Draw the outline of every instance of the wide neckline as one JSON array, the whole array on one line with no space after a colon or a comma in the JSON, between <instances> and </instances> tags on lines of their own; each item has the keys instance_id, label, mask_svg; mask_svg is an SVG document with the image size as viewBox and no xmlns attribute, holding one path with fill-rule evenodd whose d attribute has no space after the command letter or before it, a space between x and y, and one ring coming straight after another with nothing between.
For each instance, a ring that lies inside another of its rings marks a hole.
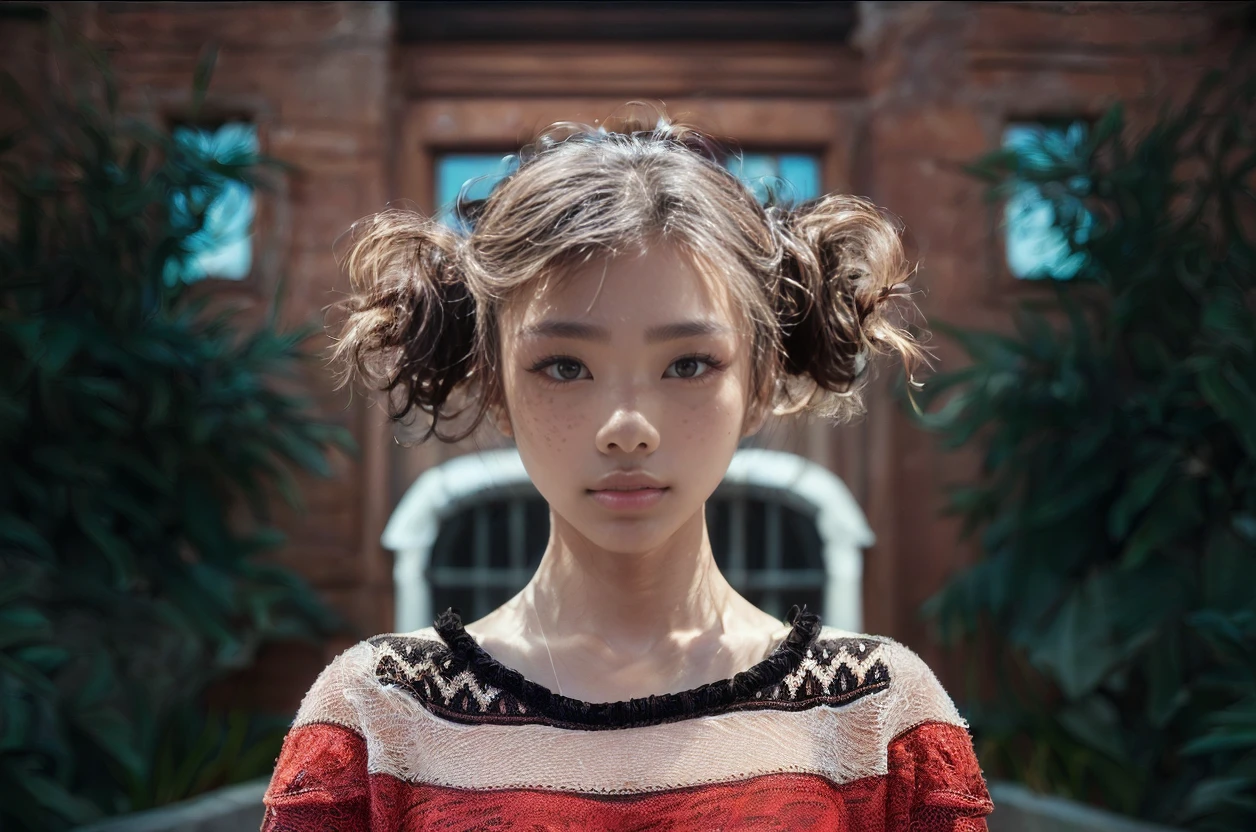
<instances>
[{"instance_id":1,"label":"wide neckline","mask_svg":"<svg viewBox=\"0 0 1256 832\"><path fill-rule=\"evenodd\" d=\"M593 727L626 727L671 721L715 713L763 694L795 670L820 634L821 624L819 614L794 606L785 617L791 631L762 660L729 678L708 683L687 690L611 702L590 702L556 693L494 658L465 629L459 612L451 608L440 614L434 623L435 630L449 649L457 665L470 667L478 680L513 695L526 707L556 723Z\"/></svg>"}]
</instances>

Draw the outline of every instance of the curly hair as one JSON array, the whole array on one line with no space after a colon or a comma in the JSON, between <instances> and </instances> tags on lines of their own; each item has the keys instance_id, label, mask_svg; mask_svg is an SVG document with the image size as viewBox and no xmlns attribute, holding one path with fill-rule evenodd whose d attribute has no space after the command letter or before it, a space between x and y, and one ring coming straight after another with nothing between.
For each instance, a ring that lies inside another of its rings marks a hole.
<instances>
[{"instance_id":1,"label":"curly hair","mask_svg":"<svg viewBox=\"0 0 1256 832\"><path fill-rule=\"evenodd\" d=\"M567 123L552 126L519 152L517 169L499 182L485 200L458 204L461 232L413 210L390 209L354 223L342 261L353 288L332 357L342 367L342 384L361 376L371 388L387 392L391 418L404 421L421 414L428 420L424 438L458 441L473 432L493 403L501 400L499 321L507 305L543 277L558 275L594 258L614 256L660 239L679 247L726 286L751 330L752 386L757 400L778 413L806 412L838 421L862 412L861 394L872 354L897 353L910 371L924 355L903 324L903 312L913 309L907 285L909 270L896 227L865 199L831 194L793 208L761 204L747 187L721 164L723 146L699 131L661 118L652 123L626 117L615 128ZM442 428L469 410L471 417L452 433Z\"/></svg>"}]
</instances>

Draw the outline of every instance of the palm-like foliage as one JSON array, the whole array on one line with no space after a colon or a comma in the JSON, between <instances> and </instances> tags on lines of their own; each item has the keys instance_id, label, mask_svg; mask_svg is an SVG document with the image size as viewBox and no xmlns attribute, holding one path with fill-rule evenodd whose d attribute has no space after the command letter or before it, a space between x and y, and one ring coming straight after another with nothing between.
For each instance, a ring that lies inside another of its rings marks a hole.
<instances>
[{"instance_id":1,"label":"palm-like foliage","mask_svg":"<svg viewBox=\"0 0 1256 832\"><path fill-rule=\"evenodd\" d=\"M186 253L204 218L205 195L229 180L264 188L272 164L251 154L220 162L160 128L122 115L106 72L99 101L60 90L42 91L19 140L36 149L36 160L20 164L0 155L4 187L17 196L17 231L0 240L0 504L0 828L50 830L185 794L192 786L232 779L232 772L192 772L180 780L161 760L180 744L177 715L198 710L207 683L249 663L259 644L269 638L316 637L336 624L300 579L256 557L282 541L267 516L275 492L297 503L294 470L328 474L327 449L350 446L346 433L311 417L308 402L279 389L298 365L311 330L280 331L274 313L259 326L244 325L229 313L211 314L178 283L163 279L170 261ZM258 738L233 726L222 741L236 760L249 757L239 742ZM199 97L208 78L208 63L200 71Z\"/></svg>"},{"instance_id":2,"label":"palm-like foliage","mask_svg":"<svg viewBox=\"0 0 1256 832\"><path fill-rule=\"evenodd\" d=\"M1165 114L1138 137L1127 127L1120 107L1111 111L1076 146L1040 145L991 155L972 167L1004 199L1032 182L1050 200L1060 228L1083 263L1078 280L1056 283L1019 309L1014 334L947 330L972 358L971 366L936 379L926 388L924 421L951 448L975 444L984 454L984 477L952 492L952 507L980 537L984 558L952 580L927 608L947 640L997 651L999 668L972 714L986 770L1026 781L1037 788L1108 805L1124 812L1209 830L1256 829L1256 264L1252 175L1256 167L1255 81L1242 60L1230 71L1209 76L1189 103Z\"/></svg>"}]
</instances>

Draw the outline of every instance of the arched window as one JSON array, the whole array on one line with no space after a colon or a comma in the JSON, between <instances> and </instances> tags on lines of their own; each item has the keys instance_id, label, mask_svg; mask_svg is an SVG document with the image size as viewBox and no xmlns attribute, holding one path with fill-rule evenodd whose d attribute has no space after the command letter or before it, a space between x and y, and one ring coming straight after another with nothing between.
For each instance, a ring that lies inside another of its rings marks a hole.
<instances>
[{"instance_id":1,"label":"arched window","mask_svg":"<svg viewBox=\"0 0 1256 832\"><path fill-rule=\"evenodd\" d=\"M738 450L724 480L707 504L707 519L713 550L722 572L738 591L766 611L779 617L795 602L819 611L828 624L855 631L861 630L862 552L874 539L854 498L830 471L796 455L759 449ZM400 633L430 625L436 611L456 606L468 622L483 615L517 593L536 570L548 536L548 508L528 478L514 449L461 456L424 473L410 488L390 520L383 537L384 546L395 552L396 628Z\"/></svg>"}]
</instances>

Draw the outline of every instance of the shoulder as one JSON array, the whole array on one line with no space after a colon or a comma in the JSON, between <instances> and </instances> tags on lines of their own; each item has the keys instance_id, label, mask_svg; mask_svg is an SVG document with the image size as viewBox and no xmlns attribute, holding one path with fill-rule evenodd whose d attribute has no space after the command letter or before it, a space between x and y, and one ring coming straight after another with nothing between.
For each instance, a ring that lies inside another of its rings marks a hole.
<instances>
[{"instance_id":1,"label":"shoulder","mask_svg":"<svg viewBox=\"0 0 1256 832\"><path fill-rule=\"evenodd\" d=\"M889 828L914 828L927 817L930 828L985 829L979 819L990 813L993 808L967 726L952 700L928 665L913 650L889 638L845 632L824 627L815 645L846 658L880 683L876 712L885 773L888 777L887 796Z\"/></svg>"},{"instance_id":2,"label":"shoulder","mask_svg":"<svg viewBox=\"0 0 1256 832\"><path fill-rule=\"evenodd\" d=\"M383 699L382 674L406 657L436 651L440 640L432 630L407 634L389 634L362 641L343 651L322 670L305 696L285 740L264 799L268 809L268 824L276 812L291 812L365 800L369 752L368 737L379 741L381 715L389 713Z\"/></svg>"},{"instance_id":3,"label":"shoulder","mask_svg":"<svg viewBox=\"0 0 1256 832\"><path fill-rule=\"evenodd\" d=\"M887 681L877 709L886 778L887 828L908 828L985 829L982 819L994 810L967 725L933 671L913 650L889 638L846 633L826 628L817 642L863 646L864 662L877 665Z\"/></svg>"},{"instance_id":4,"label":"shoulder","mask_svg":"<svg viewBox=\"0 0 1256 832\"><path fill-rule=\"evenodd\" d=\"M379 635L359 642L339 654L319 675L304 697L293 726L316 723L328 723L359 732L363 729L360 706L364 698L378 688L381 680L405 674L404 668L440 660L447 649L432 627L410 633L392 633Z\"/></svg>"},{"instance_id":5,"label":"shoulder","mask_svg":"<svg viewBox=\"0 0 1256 832\"><path fill-rule=\"evenodd\" d=\"M825 662L838 669L837 673L847 672L861 687L875 689L879 703L878 712L882 722L883 736L888 741L924 723L941 723L966 729L967 725L932 670L913 650L888 637L844 631L826 625L821 630L812 648L812 661Z\"/></svg>"}]
</instances>

